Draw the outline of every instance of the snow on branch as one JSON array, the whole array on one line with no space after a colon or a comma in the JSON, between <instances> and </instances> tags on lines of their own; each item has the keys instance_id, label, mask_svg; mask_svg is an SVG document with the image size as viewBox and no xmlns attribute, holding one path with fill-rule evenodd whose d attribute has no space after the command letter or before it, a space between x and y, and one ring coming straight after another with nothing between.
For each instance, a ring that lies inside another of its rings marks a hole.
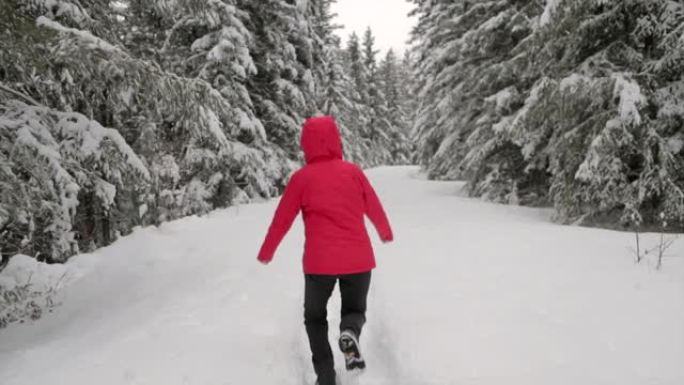
<instances>
[{"instance_id":1,"label":"snow on branch","mask_svg":"<svg viewBox=\"0 0 684 385\"><path fill-rule=\"evenodd\" d=\"M552 19L553 15L556 11L561 0L547 0L545 6L544 11L540 18L539 23L540 26L544 26L550 23Z\"/></svg>"},{"instance_id":2,"label":"snow on branch","mask_svg":"<svg viewBox=\"0 0 684 385\"><path fill-rule=\"evenodd\" d=\"M91 49L97 49L109 53L124 54L124 52L120 49L102 39L98 38L88 31L67 27L59 23L44 16L39 16L35 24L39 27L44 27L55 31L59 33L71 35L71 36L75 37L87 47Z\"/></svg>"},{"instance_id":3,"label":"snow on branch","mask_svg":"<svg viewBox=\"0 0 684 385\"><path fill-rule=\"evenodd\" d=\"M15 100L0 105L0 158L8 162L4 175L10 188L20 177L15 169L29 174L33 182L26 187L17 190L18 198L14 200L12 210L22 212L23 222L30 223L31 234L50 238L52 259L59 260L74 254L78 248L73 228L79 202L79 192L84 189L89 189L97 196L103 209L108 210L113 206L117 187L125 183L122 176L141 184L150 179L150 174L142 161L126 143L123 137L115 130L106 128L79 113L58 111L43 107L28 106ZM39 228L34 224L36 220L31 218L41 218Z\"/></svg>"},{"instance_id":4,"label":"snow on branch","mask_svg":"<svg viewBox=\"0 0 684 385\"><path fill-rule=\"evenodd\" d=\"M146 179L150 178L149 172L141 160L117 130L106 128L96 121L88 119L87 117L79 113L58 113L59 119L57 123L57 128L63 135L67 134L70 137L79 138L80 144L79 151L86 156L91 156L99 159L106 155L101 150L104 142L109 141L114 144L115 148L123 155L128 165Z\"/></svg>"},{"instance_id":5,"label":"snow on branch","mask_svg":"<svg viewBox=\"0 0 684 385\"><path fill-rule=\"evenodd\" d=\"M66 17L78 23L79 25L92 20L88 13L79 4L75 4L71 1L57 0L29 0L31 5L35 7L39 7L47 11L47 15L54 17Z\"/></svg>"},{"instance_id":6,"label":"snow on branch","mask_svg":"<svg viewBox=\"0 0 684 385\"><path fill-rule=\"evenodd\" d=\"M619 104L618 109L620 122L626 124L641 124L642 120L638 109L645 104L647 100L643 94L639 85L634 81L628 78L628 75L623 73L612 74L612 78L615 80L614 93L614 97L619 99Z\"/></svg>"},{"instance_id":7,"label":"snow on branch","mask_svg":"<svg viewBox=\"0 0 684 385\"><path fill-rule=\"evenodd\" d=\"M25 94L15 90L7 86L6 86L0 82L0 90L6 92L27 102L35 106L40 106L41 104L34 99L29 96Z\"/></svg>"}]
</instances>

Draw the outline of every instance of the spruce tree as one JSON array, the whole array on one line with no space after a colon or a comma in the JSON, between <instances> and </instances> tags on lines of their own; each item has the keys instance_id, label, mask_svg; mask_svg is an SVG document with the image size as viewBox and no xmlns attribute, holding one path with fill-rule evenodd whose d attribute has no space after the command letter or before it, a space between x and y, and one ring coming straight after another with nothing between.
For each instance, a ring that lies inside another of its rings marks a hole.
<instances>
[{"instance_id":1,"label":"spruce tree","mask_svg":"<svg viewBox=\"0 0 684 385\"><path fill-rule=\"evenodd\" d=\"M3 232L0 250L16 250L21 243L24 252L54 260L62 260L75 253L110 243L121 233L126 234L135 226L156 223L184 215L201 213L253 197L274 195L292 166L278 147L266 142L258 120L251 118L248 93L239 87L252 73L246 48L250 40L248 31L240 25L247 15L230 1L200 2L99 2L89 3L62 1L51 8L40 2L15 0L0 5L0 20L13 28L3 29L0 53L0 113L5 123L40 109L39 115L27 129L40 136L40 145L62 149L64 180L74 179L67 210L62 192L41 187L40 183L49 183L48 168L54 166L52 159L37 157L32 166L46 170L30 189L31 181L13 177L20 168L27 167L20 158L3 160L3 181L14 181L12 187L20 196L2 196L2 227L12 226L13 231ZM93 132L106 132L97 137L116 138L115 131L133 152L119 156L106 140L99 152L73 151L59 141L67 140L76 144ZM3 142L29 138L12 126ZM78 122L67 130L57 123L63 120ZM136 159L142 162L144 170L126 165ZM39 239L36 234L50 235ZM183 14L180 5L187 6Z\"/></svg>"},{"instance_id":2,"label":"spruce tree","mask_svg":"<svg viewBox=\"0 0 684 385\"><path fill-rule=\"evenodd\" d=\"M390 119L388 107L384 92L384 87L380 73L377 57L378 51L375 46L375 38L370 28L367 28L362 42L363 50L362 52L364 71L366 75L366 87L367 91L364 103L368 112L367 126L365 130L371 148L372 154L371 164L376 165L390 163L392 159L392 148L397 142L398 138L394 138L394 127Z\"/></svg>"},{"instance_id":3,"label":"spruce tree","mask_svg":"<svg viewBox=\"0 0 684 385\"><path fill-rule=\"evenodd\" d=\"M294 1L200 0L41 1L7 0L0 7L0 62L0 250L4 260L15 253L25 253L56 262L110 243L136 226L154 224L192 214L202 214L219 207L279 194L299 156L299 130L304 118L323 111L338 117L348 157L366 166L388 161L389 143L371 139L368 88L364 58L357 39L355 64L360 72L350 72L347 51L340 49L330 8L331 0Z\"/></svg>"},{"instance_id":4,"label":"spruce tree","mask_svg":"<svg viewBox=\"0 0 684 385\"><path fill-rule=\"evenodd\" d=\"M413 37L421 43L416 52L421 103L415 125L421 159L432 177L446 178L467 177L471 194L503 202L554 205L559 221L568 222L637 225L661 222L682 223L681 134L674 128L681 115L673 105L680 99L681 63L674 58L681 54L684 43L676 37L681 35L682 5L669 1L608 1L584 0L548 1L543 9L533 2L503 1L479 2L416 2L420 21Z\"/></svg>"},{"instance_id":5,"label":"spruce tree","mask_svg":"<svg viewBox=\"0 0 684 385\"><path fill-rule=\"evenodd\" d=\"M410 76L407 71L403 70L402 65L398 60L393 50L390 49L381 63L379 70L380 83L382 86L382 91L385 96L385 107L386 119L389 124L387 131L392 162L403 164L409 163L409 150L407 137L409 126L408 96L406 86L409 82Z\"/></svg>"},{"instance_id":6,"label":"spruce tree","mask_svg":"<svg viewBox=\"0 0 684 385\"><path fill-rule=\"evenodd\" d=\"M315 89L312 68L312 48L310 37L301 35L307 31L301 28L301 22L307 9L300 9L296 4L283 0L252 1L240 0L240 5L248 14L247 26L254 37L251 50L255 59L257 74L249 79L248 88L254 102L257 116L264 125L268 140L280 148L284 149L289 158L295 159L298 155L298 138L301 124L306 116L316 111L312 102Z\"/></svg>"}]
</instances>

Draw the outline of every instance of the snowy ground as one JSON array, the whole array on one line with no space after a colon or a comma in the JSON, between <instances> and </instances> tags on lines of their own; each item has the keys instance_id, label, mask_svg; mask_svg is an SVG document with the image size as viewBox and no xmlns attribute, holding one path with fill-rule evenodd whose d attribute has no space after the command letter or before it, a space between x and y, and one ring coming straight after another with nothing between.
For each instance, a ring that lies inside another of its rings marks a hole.
<instances>
[{"instance_id":1,"label":"snowy ground","mask_svg":"<svg viewBox=\"0 0 684 385\"><path fill-rule=\"evenodd\" d=\"M379 265L371 288L369 320L362 342L369 368L361 377L342 376L342 385L562 385L680 385L684 383L684 258L667 259L663 271L655 271L649 264L635 265L628 250L633 235L593 229L557 226L548 222L549 211L494 205L457 196L458 183L428 182L417 176L416 168L380 168L369 172L395 227L396 243L376 246ZM275 205L275 201L229 209L203 218L191 218L140 231L93 255L76 257L68 266L69 278L60 298L64 305L40 321L0 330L0 382L5 385L148 385L311 384L313 380L302 321L302 278L299 258L303 237L299 220L269 267L263 267L254 260ZM680 240L671 254L684 256L684 239ZM331 302L330 313L338 312L339 300Z\"/></svg>"}]
</instances>

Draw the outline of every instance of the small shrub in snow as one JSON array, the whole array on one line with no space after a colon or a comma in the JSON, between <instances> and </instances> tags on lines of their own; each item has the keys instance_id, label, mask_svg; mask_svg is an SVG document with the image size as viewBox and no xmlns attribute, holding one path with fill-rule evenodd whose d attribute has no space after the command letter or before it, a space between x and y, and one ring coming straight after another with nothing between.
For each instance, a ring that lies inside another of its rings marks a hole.
<instances>
[{"instance_id":1,"label":"small shrub in snow","mask_svg":"<svg viewBox=\"0 0 684 385\"><path fill-rule=\"evenodd\" d=\"M668 225L664 212L659 215L660 221L658 238L654 246L648 248L644 248L641 233L641 229L640 218L635 215L632 218L635 237L635 247L633 250L635 257L635 262L640 263L644 260L650 257L654 258L655 260L656 269L661 269L666 258L670 256L668 252L678 239L677 236L667 234Z\"/></svg>"},{"instance_id":2,"label":"small shrub in snow","mask_svg":"<svg viewBox=\"0 0 684 385\"><path fill-rule=\"evenodd\" d=\"M27 256L17 255L12 259L4 270L0 272L0 329L13 323L39 319L47 311L51 311L57 304L57 292L66 278L66 269L60 265L47 265Z\"/></svg>"}]
</instances>

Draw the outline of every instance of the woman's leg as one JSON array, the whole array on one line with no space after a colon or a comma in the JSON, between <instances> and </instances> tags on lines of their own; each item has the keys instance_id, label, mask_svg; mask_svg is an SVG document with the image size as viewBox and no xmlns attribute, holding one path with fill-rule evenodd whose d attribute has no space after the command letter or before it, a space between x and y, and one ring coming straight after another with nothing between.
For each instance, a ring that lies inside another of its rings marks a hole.
<instances>
[{"instance_id":1,"label":"woman's leg","mask_svg":"<svg viewBox=\"0 0 684 385\"><path fill-rule=\"evenodd\" d=\"M366 321L367 295L369 290L371 279L371 271L363 273L340 276L340 290L342 299L340 331L351 330L358 338Z\"/></svg>"},{"instance_id":2,"label":"woman's leg","mask_svg":"<svg viewBox=\"0 0 684 385\"><path fill-rule=\"evenodd\" d=\"M334 360L328 337L327 304L336 283L337 277L333 276L315 275L306 274L305 277L305 310L304 315L306 328L312 353L312 361L320 385L334 385L335 381Z\"/></svg>"}]
</instances>

